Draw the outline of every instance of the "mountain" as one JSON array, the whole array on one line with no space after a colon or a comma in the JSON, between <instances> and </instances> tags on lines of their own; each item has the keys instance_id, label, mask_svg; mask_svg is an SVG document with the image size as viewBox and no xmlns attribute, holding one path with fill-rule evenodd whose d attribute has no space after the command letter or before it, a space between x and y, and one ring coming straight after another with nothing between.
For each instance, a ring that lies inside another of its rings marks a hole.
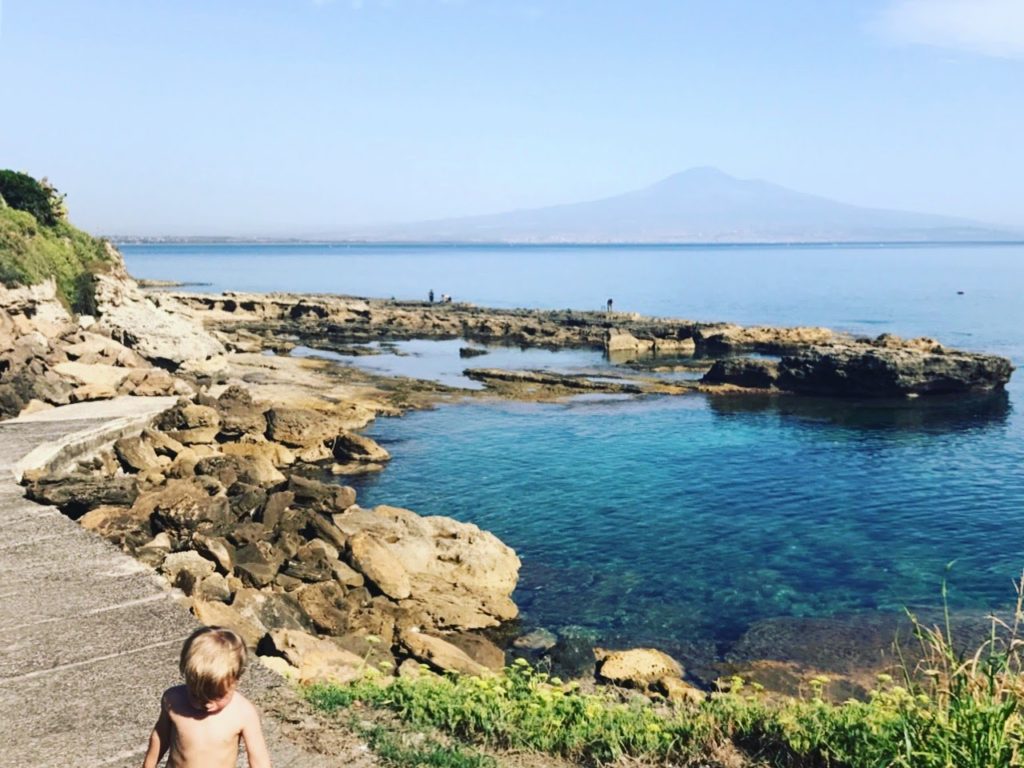
<instances>
[{"instance_id":1,"label":"mountain","mask_svg":"<svg viewBox=\"0 0 1024 768\"><path fill-rule=\"evenodd\" d=\"M794 191L760 180L740 180L712 167L698 167L676 174L643 189L593 201L478 216L384 226L343 233L345 239L377 241L535 243L836 242L999 241L1021 240L1024 234L954 217L860 207Z\"/></svg>"}]
</instances>

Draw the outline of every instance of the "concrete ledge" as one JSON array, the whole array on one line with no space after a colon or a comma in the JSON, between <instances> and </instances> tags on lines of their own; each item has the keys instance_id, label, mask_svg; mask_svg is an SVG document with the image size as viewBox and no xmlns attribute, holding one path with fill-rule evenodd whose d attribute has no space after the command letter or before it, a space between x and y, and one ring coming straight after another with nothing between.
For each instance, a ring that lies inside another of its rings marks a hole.
<instances>
[{"instance_id":1,"label":"concrete ledge","mask_svg":"<svg viewBox=\"0 0 1024 768\"><path fill-rule=\"evenodd\" d=\"M19 484L27 471L43 469L57 472L77 458L119 438L139 432L153 417L172 406L178 399L174 397L139 397L125 396L110 400L80 403L31 414L4 422L4 425L59 422L64 421L99 422L93 426L88 426L51 442L40 445L16 462L12 468L15 482Z\"/></svg>"}]
</instances>

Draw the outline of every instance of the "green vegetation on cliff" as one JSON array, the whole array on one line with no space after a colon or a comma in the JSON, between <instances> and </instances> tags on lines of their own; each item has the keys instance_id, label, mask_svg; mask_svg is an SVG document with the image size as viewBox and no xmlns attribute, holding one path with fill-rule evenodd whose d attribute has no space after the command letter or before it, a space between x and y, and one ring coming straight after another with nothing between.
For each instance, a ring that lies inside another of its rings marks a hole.
<instances>
[{"instance_id":1,"label":"green vegetation on cliff","mask_svg":"<svg viewBox=\"0 0 1024 768\"><path fill-rule=\"evenodd\" d=\"M51 277L55 279L60 298L75 311L89 312L92 304L92 274L113 260L105 242L74 227L64 218L63 199L52 186L21 173L5 170L0 172L0 283L8 287L37 284Z\"/></svg>"}]
</instances>

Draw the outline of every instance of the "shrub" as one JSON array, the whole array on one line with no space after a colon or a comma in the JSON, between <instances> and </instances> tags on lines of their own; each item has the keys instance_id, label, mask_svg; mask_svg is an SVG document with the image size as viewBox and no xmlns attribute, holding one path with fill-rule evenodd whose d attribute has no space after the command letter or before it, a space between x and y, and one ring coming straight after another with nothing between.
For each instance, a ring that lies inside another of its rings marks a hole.
<instances>
[{"instance_id":1,"label":"shrub","mask_svg":"<svg viewBox=\"0 0 1024 768\"><path fill-rule=\"evenodd\" d=\"M698 705L657 706L640 697L625 702L613 692L586 695L519 662L496 676L399 678L387 684L370 678L347 686L317 685L304 692L316 707L333 711L361 703L391 711L410 724L435 727L458 738L504 748L537 750L587 763L609 763L625 757L676 765L718 765L722 755L744 754L750 764L813 768L1008 768L1024 765L1024 724L1020 715L1024 684L1019 633L1024 595L1019 587L1017 607L1010 623L993 618L990 638L971 654L955 652L948 614L944 627L926 627L911 616L923 660L912 669L904 662L901 681L883 674L867 700L831 704L821 697L826 679L811 679L811 698L771 701L734 678L727 688Z\"/></svg>"},{"instance_id":2,"label":"shrub","mask_svg":"<svg viewBox=\"0 0 1024 768\"><path fill-rule=\"evenodd\" d=\"M43 226L54 226L64 215L64 198L45 178L39 181L26 174L9 170L0 170L0 197L12 208L30 213Z\"/></svg>"}]
</instances>

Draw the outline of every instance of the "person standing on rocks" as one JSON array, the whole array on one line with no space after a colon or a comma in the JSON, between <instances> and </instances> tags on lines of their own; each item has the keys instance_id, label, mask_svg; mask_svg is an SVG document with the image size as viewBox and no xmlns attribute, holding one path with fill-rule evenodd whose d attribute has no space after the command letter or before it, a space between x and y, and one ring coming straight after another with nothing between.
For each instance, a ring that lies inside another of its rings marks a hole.
<instances>
[{"instance_id":1,"label":"person standing on rocks","mask_svg":"<svg viewBox=\"0 0 1024 768\"><path fill-rule=\"evenodd\" d=\"M232 768L236 765L239 741L244 741L250 768L271 768L270 757L264 740L258 710L235 688L244 668L247 653L244 643L234 631L218 627L202 627L185 640L180 659L180 669L186 684L170 688L162 695L160 715L151 734L143 768L156 768L165 753L170 752L166 768Z\"/></svg>"}]
</instances>

